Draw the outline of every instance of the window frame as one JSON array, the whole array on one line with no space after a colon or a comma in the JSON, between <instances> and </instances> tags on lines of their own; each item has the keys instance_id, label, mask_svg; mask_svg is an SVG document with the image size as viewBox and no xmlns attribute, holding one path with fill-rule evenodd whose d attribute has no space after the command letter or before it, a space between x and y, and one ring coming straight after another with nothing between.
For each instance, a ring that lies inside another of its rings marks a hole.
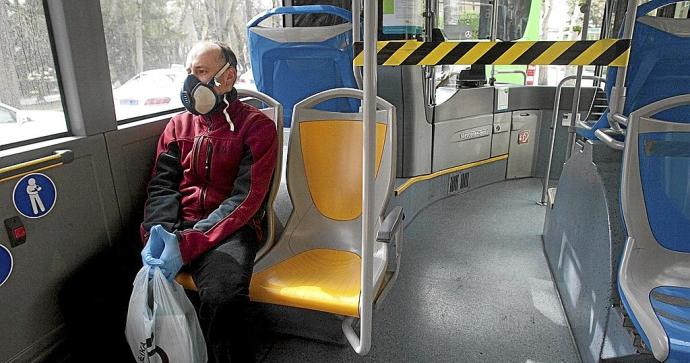
<instances>
[{"instance_id":1,"label":"window frame","mask_svg":"<svg viewBox=\"0 0 690 363\"><path fill-rule=\"evenodd\" d=\"M66 129L64 132L47 135L38 136L6 144L0 144L0 151L8 150L29 145L51 140L72 136L72 126L70 120L67 104L65 99L62 75L60 64L60 60L57 54L57 48L54 34L54 30L48 3L50 0L42 0L43 11L46 23L50 49L55 69L57 83L60 95L60 103L62 107Z\"/></svg>"}]
</instances>

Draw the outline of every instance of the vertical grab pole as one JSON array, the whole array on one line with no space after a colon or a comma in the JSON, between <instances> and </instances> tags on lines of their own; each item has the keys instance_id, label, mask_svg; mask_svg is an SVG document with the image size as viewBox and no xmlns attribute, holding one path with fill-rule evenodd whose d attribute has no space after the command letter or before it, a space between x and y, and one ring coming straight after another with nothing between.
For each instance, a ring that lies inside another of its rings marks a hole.
<instances>
[{"instance_id":1,"label":"vertical grab pole","mask_svg":"<svg viewBox=\"0 0 690 363\"><path fill-rule=\"evenodd\" d=\"M555 105L554 103L552 122L551 129L550 148L546 172L543 184L542 192L540 202L537 204L544 206L548 203L546 203L548 189L548 185L550 181L551 169L554 151L557 128L558 115L560 106L561 92L562 88L564 84L567 80L572 79L573 76L568 76L563 79L558 85L556 90Z\"/></svg>"},{"instance_id":2,"label":"vertical grab pole","mask_svg":"<svg viewBox=\"0 0 690 363\"><path fill-rule=\"evenodd\" d=\"M376 58L377 52L376 43L377 37L378 1L367 0L365 10L365 52L364 75L364 94L363 101L364 105L363 132L363 162L362 227L362 263L361 286L360 321L360 349L359 354L367 354L371 345L371 339L373 304L373 251L374 203L374 188L376 144L375 136L377 93L376 75L377 65Z\"/></svg>"},{"instance_id":3,"label":"vertical grab pole","mask_svg":"<svg viewBox=\"0 0 690 363\"><path fill-rule=\"evenodd\" d=\"M362 216L361 289L359 314L360 312L360 333L358 337L351 327L352 318L345 319L342 324L343 332L356 353L360 355L365 355L369 352L371 345L373 302L373 231L375 212L373 207L374 195L374 178L375 174L374 159L376 152L375 131L377 94L376 81L376 67L377 7L378 1L372 0L366 0L364 14L365 19L364 34L364 51L363 124L363 171Z\"/></svg>"},{"instance_id":4,"label":"vertical grab pole","mask_svg":"<svg viewBox=\"0 0 690 363\"><path fill-rule=\"evenodd\" d=\"M610 126L616 131L620 131L620 127L613 117L616 114L623 114L627 94L626 85L625 87L628 66L618 68L616 82L611 91L610 109L608 117ZM632 0L628 0L626 14L623 31L623 39L632 39L637 15L637 1Z\"/></svg>"},{"instance_id":5,"label":"vertical grab pole","mask_svg":"<svg viewBox=\"0 0 690 363\"><path fill-rule=\"evenodd\" d=\"M497 39L497 32L498 10L498 0L492 0L492 18L491 29L490 40L494 43ZM496 73L494 63L491 66L491 71L489 81L489 86L494 86L496 81L495 77Z\"/></svg>"},{"instance_id":6,"label":"vertical grab pole","mask_svg":"<svg viewBox=\"0 0 690 363\"><path fill-rule=\"evenodd\" d=\"M353 37L353 41L357 42L361 41L361 0L352 0L352 15ZM362 90L362 85L363 81L362 79L361 68L353 64L353 71L358 88Z\"/></svg>"},{"instance_id":7,"label":"vertical grab pole","mask_svg":"<svg viewBox=\"0 0 690 363\"><path fill-rule=\"evenodd\" d=\"M423 66L424 74L424 91L426 98L427 106L432 107L436 105L435 76L435 66ZM433 41L433 29L435 25L436 8L437 2L434 0L425 0L425 11L423 15L425 19L425 31L423 41L428 42Z\"/></svg>"},{"instance_id":8,"label":"vertical grab pole","mask_svg":"<svg viewBox=\"0 0 690 363\"><path fill-rule=\"evenodd\" d=\"M579 115L578 117L581 92L581 87L583 70L583 66L578 66L577 73L576 85L574 90L572 110L570 124L568 130L569 135L566 152L566 161L568 160L572 152L572 150L575 144L576 134L576 125L579 120ZM591 0L587 0L583 19L582 36L581 40L586 41L587 39L590 14Z\"/></svg>"}]
</instances>

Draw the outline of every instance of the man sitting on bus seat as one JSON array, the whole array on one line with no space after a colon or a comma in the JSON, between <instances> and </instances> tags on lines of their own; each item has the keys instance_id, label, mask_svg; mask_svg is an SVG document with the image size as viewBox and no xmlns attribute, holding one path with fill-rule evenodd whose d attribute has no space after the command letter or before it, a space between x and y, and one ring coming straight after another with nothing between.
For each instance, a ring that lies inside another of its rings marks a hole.
<instances>
[{"instance_id":1,"label":"man sitting on bus seat","mask_svg":"<svg viewBox=\"0 0 690 363\"><path fill-rule=\"evenodd\" d=\"M141 236L146 244L142 252L143 263L160 269L169 280L173 280L181 267L190 273L198 289L198 313L211 362L254 361L244 314L249 301L248 291L255 256L262 238L263 205L270 186L277 155L277 136L274 123L259 110L238 100L234 85L237 79L236 57L227 45L217 42L203 42L194 46L188 54L186 65L189 74L180 94L187 111L174 116L167 125L159 139L155 164L149 185Z\"/></svg>"}]
</instances>

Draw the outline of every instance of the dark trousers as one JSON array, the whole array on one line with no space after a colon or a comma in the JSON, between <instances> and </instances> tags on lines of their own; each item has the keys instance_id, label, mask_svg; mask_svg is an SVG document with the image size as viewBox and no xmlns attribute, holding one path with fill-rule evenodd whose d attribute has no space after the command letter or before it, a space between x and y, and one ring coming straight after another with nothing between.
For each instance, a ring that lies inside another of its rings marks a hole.
<instances>
[{"instance_id":1,"label":"dark trousers","mask_svg":"<svg viewBox=\"0 0 690 363\"><path fill-rule=\"evenodd\" d=\"M195 305L206 342L210 362L220 363L231 362L251 362L255 361L254 350L254 342L252 341L247 316L249 301L249 286L255 257L259 246L254 230L246 225L222 243L193 261L186 269L191 273L198 290L198 296L189 296Z\"/></svg>"}]
</instances>

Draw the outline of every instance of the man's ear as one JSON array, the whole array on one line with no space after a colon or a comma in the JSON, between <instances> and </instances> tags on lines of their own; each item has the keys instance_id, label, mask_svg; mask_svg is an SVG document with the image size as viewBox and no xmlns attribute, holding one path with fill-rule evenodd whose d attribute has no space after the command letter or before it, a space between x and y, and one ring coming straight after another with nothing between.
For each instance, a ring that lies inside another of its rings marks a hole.
<instances>
[{"instance_id":1,"label":"man's ear","mask_svg":"<svg viewBox=\"0 0 690 363\"><path fill-rule=\"evenodd\" d=\"M230 88L232 88L236 82L237 80L237 71L235 67L230 67L225 77L226 84L230 85Z\"/></svg>"}]
</instances>

